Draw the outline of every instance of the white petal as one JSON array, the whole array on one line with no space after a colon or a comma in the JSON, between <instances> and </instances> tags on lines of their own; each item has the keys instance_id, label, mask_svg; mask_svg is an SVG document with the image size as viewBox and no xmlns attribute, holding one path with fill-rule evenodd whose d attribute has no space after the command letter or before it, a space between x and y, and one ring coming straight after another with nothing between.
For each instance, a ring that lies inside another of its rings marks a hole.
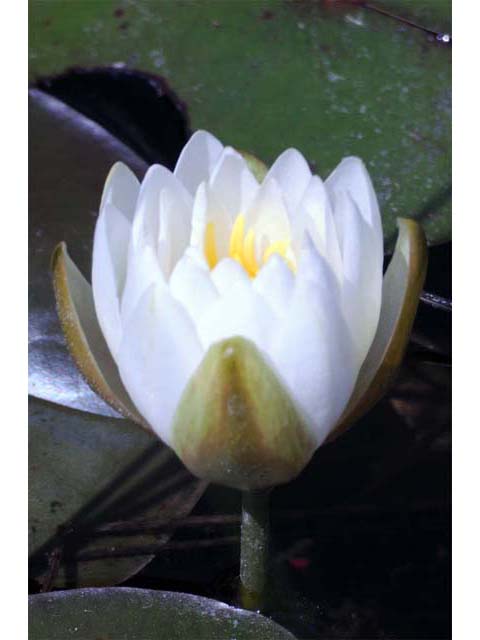
<instances>
[{"instance_id":1,"label":"white petal","mask_svg":"<svg viewBox=\"0 0 480 640\"><path fill-rule=\"evenodd\" d=\"M121 303L121 314L123 323L127 322L130 315L137 305L141 297L152 283L164 284L170 272L173 253L172 246L175 224L171 210L174 205L180 221L188 215L190 196L169 170L159 165L153 165L148 170L142 184L133 221L128 255L126 284ZM168 206L162 208L162 203Z\"/></svg>"},{"instance_id":2,"label":"white petal","mask_svg":"<svg viewBox=\"0 0 480 640\"><path fill-rule=\"evenodd\" d=\"M253 228L258 241L265 238L269 244L278 241L290 241L290 224L286 206L280 188L275 179L271 178L264 181L258 191L256 196L249 209L246 216L246 226L247 230Z\"/></svg>"},{"instance_id":3,"label":"white petal","mask_svg":"<svg viewBox=\"0 0 480 640\"><path fill-rule=\"evenodd\" d=\"M193 196L201 182L208 181L211 172L223 149L223 144L212 135L207 132L199 130L194 133L181 152L174 171L174 175L181 181L189 192Z\"/></svg>"},{"instance_id":4,"label":"white petal","mask_svg":"<svg viewBox=\"0 0 480 640\"><path fill-rule=\"evenodd\" d=\"M206 260L204 252L195 247L190 246L189 245L185 251L184 255L189 257L200 267L205 270L209 271L210 268Z\"/></svg>"},{"instance_id":5,"label":"white petal","mask_svg":"<svg viewBox=\"0 0 480 640\"><path fill-rule=\"evenodd\" d=\"M346 316L350 325L352 334L358 350L358 357L363 361L369 349L377 328L381 304L383 254L371 228L362 216L348 193L338 192L336 201L335 218L339 236L342 240L343 282L343 296Z\"/></svg>"},{"instance_id":6,"label":"white petal","mask_svg":"<svg viewBox=\"0 0 480 640\"><path fill-rule=\"evenodd\" d=\"M339 280L341 280L342 262L340 249L331 206L328 194L324 184L318 176L313 176L305 191L299 206L300 211L299 220L300 229L293 226L296 247L303 246L304 234L307 229L319 253L325 257Z\"/></svg>"},{"instance_id":7,"label":"white petal","mask_svg":"<svg viewBox=\"0 0 480 640\"><path fill-rule=\"evenodd\" d=\"M230 147L226 147L223 151L213 171L210 179L210 183L213 193L221 204L229 213L232 220L238 215L246 212L256 194L259 186L257 181L247 166L242 156Z\"/></svg>"},{"instance_id":8,"label":"white petal","mask_svg":"<svg viewBox=\"0 0 480 640\"><path fill-rule=\"evenodd\" d=\"M142 236L152 246L156 249L160 230L159 226L160 196L163 191L168 192L170 199L178 210L178 215L184 220L185 224L189 224L190 213L193 202L191 197L181 184L168 169L160 165L152 165L148 170L142 183L138 199L132 230L133 241L137 242Z\"/></svg>"},{"instance_id":9,"label":"white petal","mask_svg":"<svg viewBox=\"0 0 480 640\"><path fill-rule=\"evenodd\" d=\"M170 274L174 263L181 255L188 244L190 211L192 204L191 197L169 170L159 165L153 165L148 171L142 184L132 227L131 240L128 255L127 284L122 305L122 315L126 316L136 305L141 295L152 282L158 281L158 269L162 269L163 275L162 280Z\"/></svg>"},{"instance_id":10,"label":"white petal","mask_svg":"<svg viewBox=\"0 0 480 640\"><path fill-rule=\"evenodd\" d=\"M283 316L287 313L293 291L295 278L291 270L286 263L284 259L277 254L273 254L259 272L253 281L253 287L269 305L276 315Z\"/></svg>"},{"instance_id":11,"label":"white petal","mask_svg":"<svg viewBox=\"0 0 480 640\"><path fill-rule=\"evenodd\" d=\"M104 187L101 201L100 210L108 203L111 203L126 215L129 220L132 220L134 213L140 186L139 180L127 166L121 162L117 162L112 167L107 177Z\"/></svg>"},{"instance_id":12,"label":"white petal","mask_svg":"<svg viewBox=\"0 0 480 640\"><path fill-rule=\"evenodd\" d=\"M324 440L342 412L352 392L358 369L355 360L349 332L341 311L338 288L332 272L325 260L316 251L310 239L302 252L298 272L295 290L286 318L276 334L270 354L276 370L304 415L318 444Z\"/></svg>"},{"instance_id":13,"label":"white petal","mask_svg":"<svg viewBox=\"0 0 480 640\"><path fill-rule=\"evenodd\" d=\"M339 192L347 191L359 210L361 214L373 231L376 244L383 250L383 238L381 218L377 197L367 170L361 159L354 157L348 157L343 159L337 167L327 179L325 184L329 192L333 197L334 201Z\"/></svg>"},{"instance_id":14,"label":"white petal","mask_svg":"<svg viewBox=\"0 0 480 640\"><path fill-rule=\"evenodd\" d=\"M177 193L168 188L164 188L160 195L160 219L158 245L158 253L160 264L167 278L184 253L189 244L191 230L190 225L190 210L185 203L182 198L179 198Z\"/></svg>"},{"instance_id":15,"label":"white petal","mask_svg":"<svg viewBox=\"0 0 480 640\"><path fill-rule=\"evenodd\" d=\"M194 200L191 227L191 232L190 245L195 248L203 254L205 251L205 232L208 223L213 223L214 227L215 241L217 256L218 260L227 255L229 246L231 226L233 221L232 218L216 197L207 183L202 183L197 190Z\"/></svg>"},{"instance_id":16,"label":"white petal","mask_svg":"<svg viewBox=\"0 0 480 640\"><path fill-rule=\"evenodd\" d=\"M121 315L123 326L126 326L132 313L138 304L140 299L145 292L152 284L167 287L164 274L160 267L158 256L155 251L151 246L145 244L135 247L131 244L129 249L128 268L125 287L121 301Z\"/></svg>"},{"instance_id":17,"label":"white petal","mask_svg":"<svg viewBox=\"0 0 480 640\"><path fill-rule=\"evenodd\" d=\"M276 160L269 170L265 179L274 178L279 185L290 212L292 219L295 217L297 207L303 194L309 183L312 175L307 162L301 153L295 149L286 149Z\"/></svg>"},{"instance_id":18,"label":"white petal","mask_svg":"<svg viewBox=\"0 0 480 640\"><path fill-rule=\"evenodd\" d=\"M96 223L93 247L92 274L92 284L95 307L99 323L113 357L116 354L121 335L121 328L119 303L125 281L126 262L131 225L127 218L112 204L106 203Z\"/></svg>"},{"instance_id":19,"label":"white petal","mask_svg":"<svg viewBox=\"0 0 480 640\"><path fill-rule=\"evenodd\" d=\"M275 320L275 316L261 296L254 291L250 283L246 284L238 280L225 295L217 300L202 317L197 325L197 329L204 349L207 350L211 344L230 337L240 336L252 340L260 350L267 350Z\"/></svg>"},{"instance_id":20,"label":"white petal","mask_svg":"<svg viewBox=\"0 0 480 640\"><path fill-rule=\"evenodd\" d=\"M240 263L231 258L225 258L220 260L211 273L212 280L221 296L225 296L237 282L241 282L246 286L248 286L250 282L250 278Z\"/></svg>"},{"instance_id":21,"label":"white petal","mask_svg":"<svg viewBox=\"0 0 480 640\"><path fill-rule=\"evenodd\" d=\"M213 305L218 298L218 293L212 281L208 268L200 266L199 261L189 255L185 255L178 263L175 268L170 279L169 286L172 294L187 310L194 323L197 323L205 312Z\"/></svg>"},{"instance_id":22,"label":"white petal","mask_svg":"<svg viewBox=\"0 0 480 640\"><path fill-rule=\"evenodd\" d=\"M187 313L182 306L160 287L154 285L145 292L125 329L124 336L119 351L118 362L121 378L131 398L140 412L163 441L169 444L171 436L170 430L173 416L182 393L190 377L201 361L202 353L193 325Z\"/></svg>"}]
</instances>

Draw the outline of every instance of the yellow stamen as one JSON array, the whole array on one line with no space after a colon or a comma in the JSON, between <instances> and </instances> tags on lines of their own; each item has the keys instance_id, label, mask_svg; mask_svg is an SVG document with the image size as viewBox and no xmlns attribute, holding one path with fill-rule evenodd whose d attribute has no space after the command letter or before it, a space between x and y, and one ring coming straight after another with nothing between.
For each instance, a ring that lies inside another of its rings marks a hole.
<instances>
[{"instance_id":1,"label":"yellow stamen","mask_svg":"<svg viewBox=\"0 0 480 640\"><path fill-rule=\"evenodd\" d=\"M245 219L243 215L238 215L234 223L230 238L229 249L230 256L234 257L237 253L241 257L243 250L243 239L244 235Z\"/></svg>"},{"instance_id":2,"label":"yellow stamen","mask_svg":"<svg viewBox=\"0 0 480 640\"><path fill-rule=\"evenodd\" d=\"M243 264L250 276L255 276L259 269L255 254L255 237L253 229L250 229L247 233L243 245Z\"/></svg>"},{"instance_id":3,"label":"yellow stamen","mask_svg":"<svg viewBox=\"0 0 480 640\"><path fill-rule=\"evenodd\" d=\"M260 266L257 260L255 242L255 230L250 228L245 237L245 217L239 214L235 220L231 233L229 244L229 256L241 264L250 277L255 277L260 269ZM262 257L261 263L265 264L273 253L277 253L284 259L293 272L296 270L295 259L290 246L290 241L286 240L282 240L271 243L265 250ZM218 259L216 244L214 222L208 222L205 229L204 244L204 250L206 259L209 266L212 270L216 266Z\"/></svg>"},{"instance_id":4,"label":"yellow stamen","mask_svg":"<svg viewBox=\"0 0 480 640\"><path fill-rule=\"evenodd\" d=\"M218 261L215 238L215 228L213 222L208 222L206 226L205 233L204 249L206 258L210 269L214 268Z\"/></svg>"}]
</instances>

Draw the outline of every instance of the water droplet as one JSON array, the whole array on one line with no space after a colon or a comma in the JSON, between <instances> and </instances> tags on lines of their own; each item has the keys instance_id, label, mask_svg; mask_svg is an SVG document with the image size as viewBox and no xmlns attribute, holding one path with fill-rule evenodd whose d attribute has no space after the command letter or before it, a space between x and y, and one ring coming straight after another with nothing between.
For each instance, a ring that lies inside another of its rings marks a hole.
<instances>
[{"instance_id":1,"label":"water droplet","mask_svg":"<svg viewBox=\"0 0 480 640\"><path fill-rule=\"evenodd\" d=\"M327 75L329 81L332 82L337 82L345 79L344 78L344 77L333 72L329 71Z\"/></svg>"},{"instance_id":2,"label":"water droplet","mask_svg":"<svg viewBox=\"0 0 480 640\"><path fill-rule=\"evenodd\" d=\"M451 41L451 35L447 33L439 33L441 34L437 34L436 39L438 41L445 43L450 43Z\"/></svg>"}]
</instances>

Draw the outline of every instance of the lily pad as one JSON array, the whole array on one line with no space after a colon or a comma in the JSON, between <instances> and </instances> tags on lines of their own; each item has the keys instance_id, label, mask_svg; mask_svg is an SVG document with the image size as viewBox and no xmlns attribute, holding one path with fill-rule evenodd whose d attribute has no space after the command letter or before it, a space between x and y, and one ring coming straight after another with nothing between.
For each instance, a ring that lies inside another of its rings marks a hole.
<instances>
[{"instance_id":1,"label":"lily pad","mask_svg":"<svg viewBox=\"0 0 480 640\"><path fill-rule=\"evenodd\" d=\"M71 65L92 66L111 64L142 69L163 76L187 107L192 129L205 128L236 148L248 150L269 164L287 146L299 147L322 177L327 175L345 155L358 155L365 160L380 198L388 250L393 247L396 217L414 217L422 222L430 243L443 242L451 236L450 180L451 166L451 47L428 33L370 8L372 4L414 21L430 30L450 31L450 0L407 2L392 0L365 3L343 0L335 2L265 1L233 2L208 0L204 2L105 2L76 4L49 0L32 4L30 15L30 77L60 72Z\"/></svg>"},{"instance_id":2,"label":"lily pad","mask_svg":"<svg viewBox=\"0 0 480 640\"><path fill-rule=\"evenodd\" d=\"M57 100L39 91L33 90L30 94L29 141L30 145L29 162L29 201L30 205L29 220L30 229L29 242L29 390L32 395L75 408L111 416L116 415L113 410L91 391L82 378L68 352L57 315L50 269L50 260L54 247L62 240L69 242L76 262L84 273L89 273L93 235L99 201L106 175L115 161L123 160L141 177L147 167L141 159L101 127Z\"/></svg>"},{"instance_id":3,"label":"lily pad","mask_svg":"<svg viewBox=\"0 0 480 640\"><path fill-rule=\"evenodd\" d=\"M84 589L31 596L29 600L29 640L65 640L70 637L85 640L113 639L118 640L156 640L161 638L175 640L295 640L291 633L264 616L229 606L221 602L190 594L127 588Z\"/></svg>"},{"instance_id":4,"label":"lily pad","mask_svg":"<svg viewBox=\"0 0 480 640\"><path fill-rule=\"evenodd\" d=\"M153 435L127 420L122 421L72 410L36 399L30 400L29 451L29 544L31 576L44 587L102 586L120 583L141 569L169 539L174 529L171 521L188 515L207 486L189 474L171 451ZM139 530L128 525L133 517L137 523L155 520L155 526Z\"/></svg>"}]
</instances>

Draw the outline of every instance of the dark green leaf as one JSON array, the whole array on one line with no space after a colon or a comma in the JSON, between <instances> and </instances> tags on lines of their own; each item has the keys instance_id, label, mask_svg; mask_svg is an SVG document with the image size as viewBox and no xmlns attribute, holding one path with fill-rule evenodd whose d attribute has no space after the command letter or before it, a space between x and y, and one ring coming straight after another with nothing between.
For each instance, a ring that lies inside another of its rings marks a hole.
<instances>
[{"instance_id":1,"label":"dark green leaf","mask_svg":"<svg viewBox=\"0 0 480 640\"><path fill-rule=\"evenodd\" d=\"M125 6L119 19L116 1L76 4L74 12L69 4L49 1L33 3L31 13L31 75L60 72L70 65L91 65L121 63L163 75L187 107L192 129L205 128L233 147L251 152L269 165L281 151L290 146L300 149L324 178L345 155L358 155L365 160L380 198L388 249L393 248L396 217L414 217L421 220L430 242L442 242L451 236L450 195L451 151L451 48L436 41L432 35L351 1L290 2L266 1L235 2L208 0L201 2L134 2ZM433 30L450 31L450 0L380 1L372 3Z\"/></svg>"},{"instance_id":2,"label":"dark green leaf","mask_svg":"<svg viewBox=\"0 0 480 640\"><path fill-rule=\"evenodd\" d=\"M171 521L188 515L205 488L205 484L193 478L169 449L153 435L126 420L121 421L80 412L32 398L30 405L29 464L29 542L32 576L44 586L100 586L116 584L134 574L144 566L172 535ZM138 523L155 521L158 526L148 529L132 526L132 520Z\"/></svg>"},{"instance_id":3,"label":"dark green leaf","mask_svg":"<svg viewBox=\"0 0 480 640\"><path fill-rule=\"evenodd\" d=\"M282 640L294 640L294 636L284 629L264 616L229 606L221 602L189 594L124 588L85 589L44 594L29 597L29 640L66 640L71 637L80 640Z\"/></svg>"}]
</instances>

